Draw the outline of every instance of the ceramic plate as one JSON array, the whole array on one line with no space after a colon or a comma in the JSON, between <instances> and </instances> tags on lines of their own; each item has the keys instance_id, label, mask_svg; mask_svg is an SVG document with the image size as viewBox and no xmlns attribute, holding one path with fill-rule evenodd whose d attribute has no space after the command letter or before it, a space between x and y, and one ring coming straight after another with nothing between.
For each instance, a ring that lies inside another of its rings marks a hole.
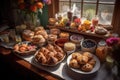
<instances>
[{"instance_id":1,"label":"ceramic plate","mask_svg":"<svg viewBox=\"0 0 120 80\"><path fill-rule=\"evenodd\" d=\"M84 74L91 74L99 70L100 66L100 62L98 58L93 54L92 54L94 59L96 60L96 63L93 69L91 70L93 71L87 72L82 71L79 69L75 69L69 66L69 63L72 57L72 54L68 56L67 60L67 64L69 68L73 71L77 73Z\"/></svg>"}]
</instances>

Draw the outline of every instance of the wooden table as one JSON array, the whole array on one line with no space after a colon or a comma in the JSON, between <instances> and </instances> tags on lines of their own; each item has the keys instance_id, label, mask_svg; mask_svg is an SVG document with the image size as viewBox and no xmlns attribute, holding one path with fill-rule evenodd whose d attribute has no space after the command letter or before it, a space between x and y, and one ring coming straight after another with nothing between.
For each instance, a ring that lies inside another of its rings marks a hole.
<instances>
[{"instance_id":1,"label":"wooden table","mask_svg":"<svg viewBox=\"0 0 120 80\"><path fill-rule=\"evenodd\" d=\"M4 63L8 63L15 69L13 70L17 70L20 74L24 75L21 77L31 77L31 76L33 77L29 79L32 80L34 79L35 80L63 80L62 78L53 74L51 74L51 73L38 68L35 66L20 58L13 54L12 54L11 50L3 48L4 47L0 47L0 61L2 57L2 61L3 59ZM80 76L71 74L72 73L69 69L68 71L69 75L70 75L75 78L72 80L120 80L116 77L118 76L113 75L112 69L106 70L105 65L106 64L102 64L100 69L97 74L96 72L95 75L91 75L94 76L89 78L88 76L85 76L85 78L76 78ZM8 68L9 70L9 65ZM9 73L11 73L10 71ZM25 80L27 80L26 78Z\"/></svg>"},{"instance_id":2,"label":"wooden table","mask_svg":"<svg viewBox=\"0 0 120 80\"><path fill-rule=\"evenodd\" d=\"M27 76L30 74L32 74L36 76L37 78L41 80L41 79L46 80L59 80L63 79L59 77L50 73L37 68L37 67L34 66L24 60L23 60L15 55L13 54L12 53L10 49L6 49L2 47L0 47L0 58L3 58L1 59L5 62L3 63L8 63L14 67L12 68L17 68L17 70L22 71L20 73L24 75L24 72L26 74L26 72L19 70L22 69L29 72L28 74L27 72L28 75ZM9 69L9 66L8 67Z\"/></svg>"}]
</instances>

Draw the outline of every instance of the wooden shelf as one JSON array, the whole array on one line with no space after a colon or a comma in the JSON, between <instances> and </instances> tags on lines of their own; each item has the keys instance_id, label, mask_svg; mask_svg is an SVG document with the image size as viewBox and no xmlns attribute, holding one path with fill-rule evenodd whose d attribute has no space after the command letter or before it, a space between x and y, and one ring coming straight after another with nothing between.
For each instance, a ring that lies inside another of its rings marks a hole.
<instances>
[{"instance_id":1,"label":"wooden shelf","mask_svg":"<svg viewBox=\"0 0 120 80\"><path fill-rule=\"evenodd\" d=\"M80 34L86 36L93 37L97 38L104 39L108 38L110 36L106 36L109 34L103 35L101 35L90 32L86 33L88 32L81 32L77 30L74 30L67 28L56 27L59 29L63 31L67 31L68 32Z\"/></svg>"}]
</instances>

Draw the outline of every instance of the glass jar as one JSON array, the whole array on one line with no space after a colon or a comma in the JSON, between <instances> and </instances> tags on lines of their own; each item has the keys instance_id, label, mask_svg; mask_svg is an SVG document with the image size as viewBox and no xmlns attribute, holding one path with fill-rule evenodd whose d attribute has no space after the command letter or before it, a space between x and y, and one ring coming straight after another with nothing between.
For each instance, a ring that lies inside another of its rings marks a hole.
<instances>
[{"instance_id":1,"label":"glass jar","mask_svg":"<svg viewBox=\"0 0 120 80\"><path fill-rule=\"evenodd\" d=\"M99 19L98 16L96 16L92 18L92 24L93 26L97 26L98 24Z\"/></svg>"}]
</instances>

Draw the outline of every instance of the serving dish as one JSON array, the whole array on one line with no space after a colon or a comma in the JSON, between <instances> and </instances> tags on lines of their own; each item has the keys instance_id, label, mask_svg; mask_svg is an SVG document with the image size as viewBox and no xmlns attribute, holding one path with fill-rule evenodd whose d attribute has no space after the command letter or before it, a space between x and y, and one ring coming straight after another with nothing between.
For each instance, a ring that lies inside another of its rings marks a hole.
<instances>
[{"instance_id":1,"label":"serving dish","mask_svg":"<svg viewBox=\"0 0 120 80\"><path fill-rule=\"evenodd\" d=\"M49 45L44 46L35 52L37 53L34 54L34 58L33 59L39 64L45 66L55 66L59 64L65 59L66 55L66 54L62 49L62 48L56 45L53 46L52 44L47 44ZM58 47L60 49L58 50L62 50L63 51L59 51L54 47ZM53 51L52 48L55 48ZM48 49L48 47L49 47L49 48Z\"/></svg>"},{"instance_id":2,"label":"serving dish","mask_svg":"<svg viewBox=\"0 0 120 80\"><path fill-rule=\"evenodd\" d=\"M35 54L36 50L37 50L37 46L36 46L32 44L28 41L22 41L24 42L20 42L14 45L13 50L14 53L24 56L28 55Z\"/></svg>"},{"instance_id":3,"label":"serving dish","mask_svg":"<svg viewBox=\"0 0 120 80\"><path fill-rule=\"evenodd\" d=\"M98 71L100 67L100 62L98 58L93 54L92 55L96 62L96 63L91 71L85 72L87 71L83 71L81 70L76 68L76 69L69 66L70 61L72 58L72 54L70 54L67 58L67 64L68 68L69 68L76 73L83 74L90 74L94 73Z\"/></svg>"}]
</instances>

